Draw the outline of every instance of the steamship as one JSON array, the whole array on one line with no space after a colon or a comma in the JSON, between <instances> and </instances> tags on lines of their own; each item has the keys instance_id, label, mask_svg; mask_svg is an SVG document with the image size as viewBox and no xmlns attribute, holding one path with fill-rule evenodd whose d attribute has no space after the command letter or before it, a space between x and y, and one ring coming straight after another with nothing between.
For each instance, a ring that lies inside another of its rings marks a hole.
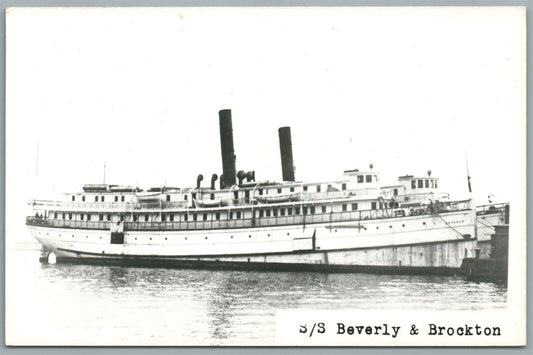
<instances>
[{"instance_id":1,"label":"steamship","mask_svg":"<svg viewBox=\"0 0 533 355\"><path fill-rule=\"evenodd\" d=\"M165 267L267 269L317 271L359 271L405 273L430 273L449 274L458 273L463 258L475 255L477 246L478 218L483 217L487 226L503 220L505 213L504 205L486 206L477 211L471 200L451 200L447 194L439 192L439 180L428 171L427 176L401 175L394 185L380 184L380 175L371 164L367 170L352 169L344 171L339 180L322 182L295 181L290 127L279 128L283 182L257 181L254 172L236 171L231 110L220 110L219 117L223 172L220 178L213 173L209 186L202 186L203 176L199 174L195 188L160 187L143 190L137 187L105 184L86 184L81 192L67 193L61 201L33 200L29 202L32 211L26 218L26 223L33 236L42 244L41 262L53 260L57 262Z\"/></svg>"}]
</instances>

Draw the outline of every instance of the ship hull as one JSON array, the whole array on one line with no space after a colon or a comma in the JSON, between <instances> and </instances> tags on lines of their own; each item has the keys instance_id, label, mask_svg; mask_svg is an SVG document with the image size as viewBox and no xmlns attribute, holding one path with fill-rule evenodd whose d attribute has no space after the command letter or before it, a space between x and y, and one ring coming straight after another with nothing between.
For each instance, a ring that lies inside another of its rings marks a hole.
<instances>
[{"instance_id":1,"label":"ship hull","mask_svg":"<svg viewBox=\"0 0 533 355\"><path fill-rule=\"evenodd\" d=\"M316 271L341 272L366 272L454 274L459 272L463 257L474 257L476 248L475 229L475 212L467 210L433 215L388 218L382 219L258 228L250 228L218 230L174 231L124 231L122 244L114 244L109 230L72 229L38 226L29 226L32 233L46 249L47 253L54 253L58 262L136 266L203 268L228 269Z\"/></svg>"}]
</instances>

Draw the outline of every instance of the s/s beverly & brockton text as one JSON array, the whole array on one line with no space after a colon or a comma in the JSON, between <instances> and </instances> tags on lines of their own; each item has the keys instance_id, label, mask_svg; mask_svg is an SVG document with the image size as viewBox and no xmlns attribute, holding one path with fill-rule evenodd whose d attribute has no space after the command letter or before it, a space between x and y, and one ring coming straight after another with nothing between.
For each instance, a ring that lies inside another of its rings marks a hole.
<instances>
[{"instance_id":1,"label":"s/s beverly & brockton text","mask_svg":"<svg viewBox=\"0 0 533 355\"><path fill-rule=\"evenodd\" d=\"M463 258L475 256L478 236L476 209L471 200L450 201L447 194L438 192L439 179L431 176L431 170L425 177L401 176L395 185L381 186L379 173L371 165L367 171L346 170L340 180L325 182L295 182L293 164L290 127L279 128L283 182L256 181L254 172L235 171L231 110L221 110L219 114L223 171L219 181L221 187L216 189L217 175L212 174L210 187L201 187L203 177L199 174L196 188L158 187L143 191L137 187L102 184L85 185L82 192L65 194L64 201L29 201L32 211L25 221L32 234L42 245L41 261L45 261L54 256L57 262L88 263L149 266L303 270L400 272L405 273L435 273L452 274L458 272ZM483 229L503 222L505 209L502 204L482 209Z\"/></svg>"}]
</instances>

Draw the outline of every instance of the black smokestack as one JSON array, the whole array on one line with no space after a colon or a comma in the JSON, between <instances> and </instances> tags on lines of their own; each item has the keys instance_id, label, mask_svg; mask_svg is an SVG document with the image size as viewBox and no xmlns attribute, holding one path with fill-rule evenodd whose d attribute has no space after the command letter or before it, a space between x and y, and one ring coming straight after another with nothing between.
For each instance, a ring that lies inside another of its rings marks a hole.
<instances>
[{"instance_id":1,"label":"black smokestack","mask_svg":"<svg viewBox=\"0 0 533 355\"><path fill-rule=\"evenodd\" d=\"M292 151L292 144L290 127L280 127L278 133L279 131L279 138L281 158L282 168L283 181L295 181L294 172L293 158Z\"/></svg>"},{"instance_id":2,"label":"black smokestack","mask_svg":"<svg viewBox=\"0 0 533 355\"><path fill-rule=\"evenodd\" d=\"M221 182L224 188L235 185L235 172L236 174L235 162L236 158L234 152L232 128L231 109L219 110L220 135L223 171L223 174L221 178Z\"/></svg>"}]
</instances>

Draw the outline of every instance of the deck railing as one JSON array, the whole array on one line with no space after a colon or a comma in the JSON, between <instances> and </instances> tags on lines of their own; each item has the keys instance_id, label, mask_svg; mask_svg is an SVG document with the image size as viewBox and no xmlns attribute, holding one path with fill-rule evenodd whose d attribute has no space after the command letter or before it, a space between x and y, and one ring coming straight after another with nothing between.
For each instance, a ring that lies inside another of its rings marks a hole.
<instances>
[{"instance_id":1,"label":"deck railing","mask_svg":"<svg viewBox=\"0 0 533 355\"><path fill-rule=\"evenodd\" d=\"M466 200L462 205L457 205L452 209L445 208L441 209L431 208L414 210L404 209L383 209L320 213L302 213L295 215L257 217L257 215L251 218L217 219L215 214L211 213L208 220L200 219L196 220L164 222L160 221L136 222L129 220L132 215L125 215L126 219L124 223L124 230L138 231L145 230L173 231L196 230L226 229L294 225L303 225L319 223L334 223L351 221L358 222L387 218L398 218L411 215L421 216L468 209L468 204ZM25 219L28 225L81 229L91 229L108 230L118 222L106 221L87 221L54 219L30 216ZM197 218L202 216L197 214Z\"/></svg>"}]
</instances>

